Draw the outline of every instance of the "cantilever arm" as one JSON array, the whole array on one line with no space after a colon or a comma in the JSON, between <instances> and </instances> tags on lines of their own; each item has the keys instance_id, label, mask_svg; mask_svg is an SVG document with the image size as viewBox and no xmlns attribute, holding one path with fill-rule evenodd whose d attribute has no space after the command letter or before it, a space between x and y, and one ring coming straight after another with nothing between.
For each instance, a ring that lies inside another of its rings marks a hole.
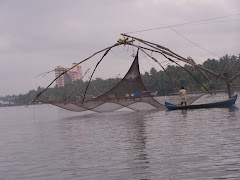
<instances>
[{"instance_id":1,"label":"cantilever arm","mask_svg":"<svg viewBox=\"0 0 240 180\"><path fill-rule=\"evenodd\" d=\"M212 71L203 67L193 63L185 58L173 52L169 49L160 45L143 40L132 36L126 35L124 33L125 36L136 40L144 44L153 48L162 51L158 53L162 53L168 55L177 59L193 66L198 68L211 74L215 76L224 80L226 80L228 79L224 76L218 73Z\"/></svg>"},{"instance_id":2,"label":"cantilever arm","mask_svg":"<svg viewBox=\"0 0 240 180\"><path fill-rule=\"evenodd\" d=\"M37 98L49 88L57 79L69 71L75 67L91 58L96 55L104 51L120 45L123 43L117 43L109 47L103 49L93 54L87 58L83 60L78 63L77 63L73 66L67 70L63 72L52 81L43 91L39 92L37 96L30 102L32 103L29 103L29 105L34 102ZM27 104L26 108L28 106Z\"/></svg>"},{"instance_id":3,"label":"cantilever arm","mask_svg":"<svg viewBox=\"0 0 240 180\"><path fill-rule=\"evenodd\" d=\"M234 80L240 76L240 73L239 73L232 78Z\"/></svg>"}]
</instances>

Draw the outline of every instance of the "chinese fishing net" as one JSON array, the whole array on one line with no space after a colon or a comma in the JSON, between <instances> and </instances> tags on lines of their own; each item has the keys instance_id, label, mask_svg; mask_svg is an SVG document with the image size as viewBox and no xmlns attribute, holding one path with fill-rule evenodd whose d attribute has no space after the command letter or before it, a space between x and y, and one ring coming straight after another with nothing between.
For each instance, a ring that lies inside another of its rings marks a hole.
<instances>
[{"instance_id":1,"label":"chinese fishing net","mask_svg":"<svg viewBox=\"0 0 240 180\"><path fill-rule=\"evenodd\" d=\"M127 73L121 81L114 87L107 92L95 98L88 100L84 101L82 100L78 101L74 101L68 102L70 101L46 102L59 107L68 110L78 112L89 110L96 112L109 112L118 110L125 107L136 111L149 110L166 110L165 106L152 96L147 89L143 83L140 73L139 69L138 52L130 68ZM188 96L187 103L191 104L202 95L196 96ZM179 97L168 100L169 102L173 103L174 101L179 102Z\"/></svg>"}]
</instances>

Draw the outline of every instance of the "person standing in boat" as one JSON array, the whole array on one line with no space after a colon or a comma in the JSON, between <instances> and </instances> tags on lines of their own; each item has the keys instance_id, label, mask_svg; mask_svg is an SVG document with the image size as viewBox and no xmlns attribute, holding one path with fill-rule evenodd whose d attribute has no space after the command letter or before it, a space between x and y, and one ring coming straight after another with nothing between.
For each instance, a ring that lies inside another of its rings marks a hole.
<instances>
[{"instance_id":1,"label":"person standing in boat","mask_svg":"<svg viewBox=\"0 0 240 180\"><path fill-rule=\"evenodd\" d=\"M178 94L180 95L181 100L181 104L182 106L184 102L186 106L187 105L186 100L186 91L182 85L181 89Z\"/></svg>"}]
</instances>

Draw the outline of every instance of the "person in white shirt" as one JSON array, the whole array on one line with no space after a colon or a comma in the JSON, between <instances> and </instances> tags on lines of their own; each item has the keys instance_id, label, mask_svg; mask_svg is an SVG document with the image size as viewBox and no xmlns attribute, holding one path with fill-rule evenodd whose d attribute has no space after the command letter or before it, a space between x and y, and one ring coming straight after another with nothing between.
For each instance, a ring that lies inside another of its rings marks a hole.
<instances>
[{"instance_id":1,"label":"person in white shirt","mask_svg":"<svg viewBox=\"0 0 240 180\"><path fill-rule=\"evenodd\" d=\"M186 91L183 86L182 88L181 86L181 89L178 94L180 95L181 99L181 104L182 106L184 102L186 106L187 105L186 100Z\"/></svg>"}]
</instances>

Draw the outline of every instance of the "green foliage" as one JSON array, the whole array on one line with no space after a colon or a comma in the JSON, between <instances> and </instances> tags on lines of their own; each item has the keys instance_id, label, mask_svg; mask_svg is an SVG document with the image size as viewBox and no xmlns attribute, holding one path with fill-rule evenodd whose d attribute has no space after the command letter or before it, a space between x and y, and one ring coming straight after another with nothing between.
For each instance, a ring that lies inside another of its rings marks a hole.
<instances>
[{"instance_id":1,"label":"green foliage","mask_svg":"<svg viewBox=\"0 0 240 180\"><path fill-rule=\"evenodd\" d=\"M144 83L148 90L151 92L158 90L158 95L166 95L178 92L182 85L188 91L200 91L204 89L187 71L182 68L177 66L170 65L165 68L167 74L163 71L158 71L154 68L144 74L141 75ZM73 84L69 84L63 87L56 87L47 89L40 97L41 101L72 100L81 99L83 95L88 84L88 81L84 82L79 80ZM213 59L209 59L202 64L201 66L218 73L224 74L225 73L231 71L233 76L240 72L240 57L234 56L230 56L226 55L217 60ZM86 94L86 98L98 96L103 94L108 91L118 83L122 79L116 78L112 78L104 80L100 78L97 78L91 82ZM37 90L32 90L25 94L21 94L17 96L13 95L12 96L0 97L0 100L3 100L16 103L18 105L22 105L27 104L40 92L45 88L38 87ZM202 76L199 70L189 65L185 65L184 68L188 70L191 74L207 88L210 88L210 84L208 80ZM220 87L225 86L225 82L218 78L211 75L212 74L205 73L215 87ZM234 81L235 85L240 85L240 78L238 78Z\"/></svg>"}]
</instances>

